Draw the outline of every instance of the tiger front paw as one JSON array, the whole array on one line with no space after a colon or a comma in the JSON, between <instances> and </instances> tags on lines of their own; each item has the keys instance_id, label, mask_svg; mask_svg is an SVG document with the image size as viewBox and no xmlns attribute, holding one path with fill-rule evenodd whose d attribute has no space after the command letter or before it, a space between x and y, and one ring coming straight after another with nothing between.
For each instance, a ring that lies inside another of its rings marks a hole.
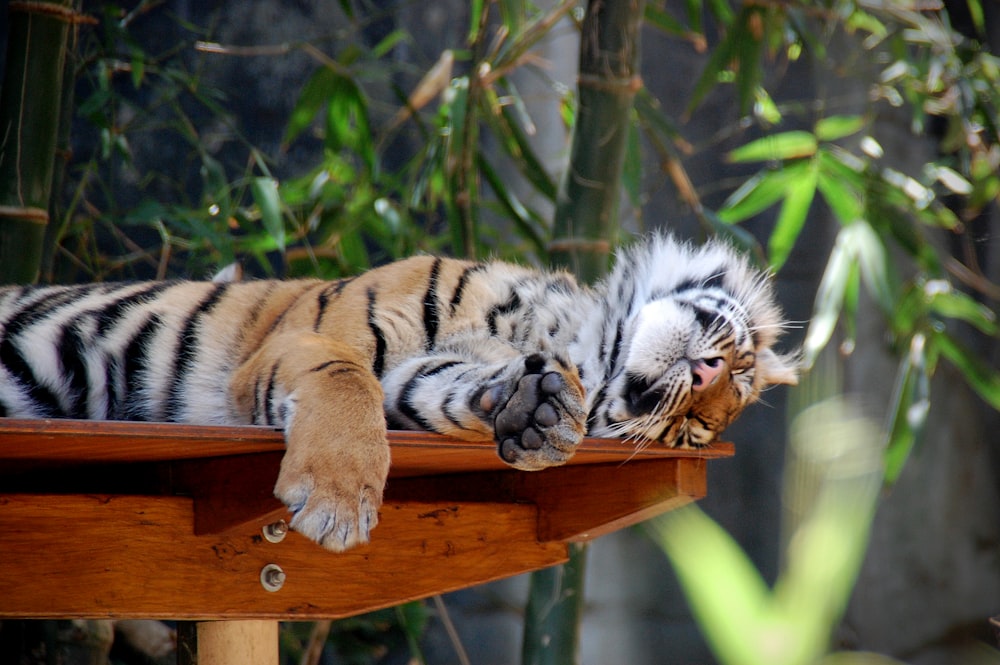
<instances>
[{"instance_id":1,"label":"tiger front paw","mask_svg":"<svg viewBox=\"0 0 1000 665\"><path fill-rule=\"evenodd\" d=\"M356 460L338 460L332 455L325 459L318 455L306 460L296 460L287 453L282 463L274 494L292 511L291 528L329 550L339 552L368 542L371 530L378 524L378 514L388 470L388 445L384 462L369 459L367 464L358 464Z\"/></svg>"},{"instance_id":2,"label":"tiger front paw","mask_svg":"<svg viewBox=\"0 0 1000 665\"><path fill-rule=\"evenodd\" d=\"M489 406L488 402L506 395L506 402L497 408L494 421L494 429L500 457L513 467L525 470L535 470L564 463L571 457L586 431L583 389L575 370L538 353L524 358L524 365L505 385L495 386L483 395L484 406Z\"/></svg>"}]
</instances>

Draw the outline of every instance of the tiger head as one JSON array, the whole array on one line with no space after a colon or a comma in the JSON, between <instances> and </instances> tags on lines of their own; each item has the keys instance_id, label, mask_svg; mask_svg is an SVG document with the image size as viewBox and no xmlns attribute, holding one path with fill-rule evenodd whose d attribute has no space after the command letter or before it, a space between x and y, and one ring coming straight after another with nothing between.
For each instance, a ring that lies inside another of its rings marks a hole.
<instances>
[{"instance_id":1,"label":"tiger head","mask_svg":"<svg viewBox=\"0 0 1000 665\"><path fill-rule=\"evenodd\" d=\"M623 314L604 331L603 385L589 392L593 401L589 406L589 435L664 442L670 446L695 447L710 445L747 405L755 401L768 385L797 383L797 363L794 356L782 356L771 349L785 325L775 300L769 274L751 267L747 260L722 243L714 242L699 248L682 245L666 237L658 237L623 255L608 281L600 288L606 301Z\"/></svg>"}]
</instances>

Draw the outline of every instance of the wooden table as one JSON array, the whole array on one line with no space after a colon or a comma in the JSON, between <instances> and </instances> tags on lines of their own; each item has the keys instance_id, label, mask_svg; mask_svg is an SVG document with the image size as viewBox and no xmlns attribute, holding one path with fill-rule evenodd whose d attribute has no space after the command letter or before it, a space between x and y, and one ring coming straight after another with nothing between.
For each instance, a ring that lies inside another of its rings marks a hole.
<instances>
[{"instance_id":1,"label":"wooden table","mask_svg":"<svg viewBox=\"0 0 1000 665\"><path fill-rule=\"evenodd\" d=\"M0 553L5 569L0 578L0 618L164 618L199 621L225 619L227 631L258 625L231 620L266 620L276 636L276 621L344 617L557 564L567 559L567 543L589 540L705 496L707 460L733 455L731 443L693 452L651 447L639 451L619 440L586 440L568 465L539 472L509 470L496 456L493 444L459 441L425 433L391 432L392 464L384 505L370 544L341 554L330 553L292 532L280 538L286 510L271 494L283 448L280 434L265 428L235 428L113 422L0 419Z\"/></svg>"}]
</instances>

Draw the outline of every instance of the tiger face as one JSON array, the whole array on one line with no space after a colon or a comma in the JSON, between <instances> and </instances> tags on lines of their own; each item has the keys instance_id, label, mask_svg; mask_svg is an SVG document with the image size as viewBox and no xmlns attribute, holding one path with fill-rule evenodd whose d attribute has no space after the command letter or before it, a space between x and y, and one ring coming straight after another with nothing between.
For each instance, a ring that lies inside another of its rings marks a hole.
<instances>
[{"instance_id":1,"label":"tiger face","mask_svg":"<svg viewBox=\"0 0 1000 665\"><path fill-rule=\"evenodd\" d=\"M658 248L661 259L671 259L696 270L679 282L669 268L665 272L659 262L633 266L638 273L659 264L639 286L628 315L619 323L614 345L621 360L609 359L606 383L590 408L589 433L593 436L622 437L642 442L660 442L679 447L699 447L711 444L747 405L757 400L762 390L773 383L796 383L796 363L793 357L781 357L770 349L783 325L765 276L720 246L696 250L662 241Z\"/></svg>"}]
</instances>

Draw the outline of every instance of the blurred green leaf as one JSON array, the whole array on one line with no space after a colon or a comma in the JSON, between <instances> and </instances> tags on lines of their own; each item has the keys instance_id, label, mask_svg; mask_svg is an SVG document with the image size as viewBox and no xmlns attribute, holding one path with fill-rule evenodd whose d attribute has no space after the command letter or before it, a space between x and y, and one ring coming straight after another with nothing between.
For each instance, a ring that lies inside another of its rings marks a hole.
<instances>
[{"instance_id":1,"label":"blurred green leaf","mask_svg":"<svg viewBox=\"0 0 1000 665\"><path fill-rule=\"evenodd\" d=\"M862 198L863 179L857 173L851 172L845 176L844 170L839 162L825 150L821 150L818 155L819 168L817 186L825 202L840 223L845 225L853 223L861 219L864 213L864 204Z\"/></svg>"},{"instance_id":2,"label":"blurred green leaf","mask_svg":"<svg viewBox=\"0 0 1000 665\"><path fill-rule=\"evenodd\" d=\"M766 136L748 143L729 152L727 156L728 161L739 163L761 161L778 161L813 156L819 147L816 136L808 132L802 131L790 131Z\"/></svg>"},{"instance_id":3,"label":"blurred green leaf","mask_svg":"<svg viewBox=\"0 0 1000 665\"><path fill-rule=\"evenodd\" d=\"M810 177L807 173L811 168L807 162L797 162L772 170L761 171L749 179L729 196L718 213L719 218L726 223L735 223L751 217L768 208L785 196L790 186L804 178Z\"/></svg>"},{"instance_id":4,"label":"blurred green leaf","mask_svg":"<svg viewBox=\"0 0 1000 665\"><path fill-rule=\"evenodd\" d=\"M313 121L319 112L336 92L337 82L340 77L338 73L327 67L318 67L303 86L295 105L288 120L282 141L283 146L291 144Z\"/></svg>"},{"instance_id":5,"label":"blurred green leaf","mask_svg":"<svg viewBox=\"0 0 1000 665\"><path fill-rule=\"evenodd\" d=\"M962 374L971 387L994 409L1000 410L1000 372L988 365L986 361L978 354L971 351L944 331L935 331L932 338L935 346Z\"/></svg>"},{"instance_id":6,"label":"blurred green leaf","mask_svg":"<svg viewBox=\"0 0 1000 665\"><path fill-rule=\"evenodd\" d=\"M818 171L815 162L811 162L808 168L797 178L790 179L786 184L784 194L784 201L774 229L770 237L768 247L771 268L776 272L784 265L804 225L814 197L818 180Z\"/></svg>"},{"instance_id":7,"label":"blurred green leaf","mask_svg":"<svg viewBox=\"0 0 1000 665\"><path fill-rule=\"evenodd\" d=\"M747 556L724 530L695 506L691 505L674 511L650 523L655 539L670 559L701 627L722 661L732 663L774 665L753 652L753 645L770 633L767 614L769 589Z\"/></svg>"},{"instance_id":8,"label":"blurred green leaf","mask_svg":"<svg viewBox=\"0 0 1000 665\"><path fill-rule=\"evenodd\" d=\"M890 261L882 241L869 224L863 221L859 221L849 225L842 231L846 236L852 251L861 268L861 273L870 294L873 298L885 312L891 311L895 304L895 296L890 285L889 271L890 267Z\"/></svg>"},{"instance_id":9,"label":"blurred green leaf","mask_svg":"<svg viewBox=\"0 0 1000 665\"><path fill-rule=\"evenodd\" d=\"M1000 334L1000 329L997 324L997 318L994 312L968 295L952 288L950 284L942 280L934 280L925 284L924 290L930 310L939 315L964 321L974 326L981 332L987 335L994 336Z\"/></svg>"},{"instance_id":10,"label":"blurred green leaf","mask_svg":"<svg viewBox=\"0 0 1000 665\"><path fill-rule=\"evenodd\" d=\"M479 37L484 6L483 0L471 0L469 10L469 27L467 35L467 42L471 44L477 41Z\"/></svg>"},{"instance_id":11,"label":"blurred green leaf","mask_svg":"<svg viewBox=\"0 0 1000 665\"><path fill-rule=\"evenodd\" d=\"M662 8L650 3L646 3L644 11L644 22L649 25L670 34L680 37L686 36L689 32L688 28Z\"/></svg>"},{"instance_id":12,"label":"blurred green leaf","mask_svg":"<svg viewBox=\"0 0 1000 665\"><path fill-rule=\"evenodd\" d=\"M254 200L258 207L264 227L271 238L273 238L279 250L283 252L285 248L285 230L281 212L281 203L277 183L273 178L259 177L251 180L251 190Z\"/></svg>"},{"instance_id":13,"label":"blurred green leaf","mask_svg":"<svg viewBox=\"0 0 1000 665\"><path fill-rule=\"evenodd\" d=\"M906 463L925 424L930 405L930 378L928 362L926 355L926 338L921 334L917 334L910 340L910 346L899 367L889 411L890 416L888 445L886 449L884 478L886 484L891 485L897 481Z\"/></svg>"},{"instance_id":14,"label":"blurred green leaf","mask_svg":"<svg viewBox=\"0 0 1000 665\"><path fill-rule=\"evenodd\" d=\"M841 311L853 264L853 258L851 249L842 229L830 254L815 300L813 315L809 325L803 345L803 361L806 367L811 367L819 352L824 348L831 338Z\"/></svg>"},{"instance_id":15,"label":"blurred green leaf","mask_svg":"<svg viewBox=\"0 0 1000 665\"><path fill-rule=\"evenodd\" d=\"M865 127L866 121L863 116L853 115L847 115L845 116L830 116L817 121L814 130L816 138L822 141L833 141L848 136L857 132Z\"/></svg>"}]
</instances>

